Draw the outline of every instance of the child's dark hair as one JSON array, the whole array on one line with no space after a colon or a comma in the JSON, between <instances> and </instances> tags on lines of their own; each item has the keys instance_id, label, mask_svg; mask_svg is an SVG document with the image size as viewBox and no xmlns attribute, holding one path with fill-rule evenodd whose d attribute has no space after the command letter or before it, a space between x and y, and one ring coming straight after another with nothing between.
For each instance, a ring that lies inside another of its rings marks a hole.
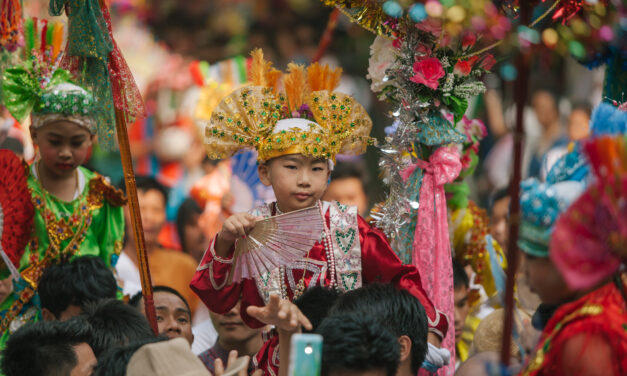
<instances>
[{"instance_id":1,"label":"child's dark hair","mask_svg":"<svg viewBox=\"0 0 627 376\"><path fill-rule=\"evenodd\" d=\"M322 365L321 376L327 376L334 372L350 371L355 372L361 372L373 370L383 370L387 376L394 376L398 369L400 358L400 347L397 337L386 328L380 321L369 315L350 313L352 314L332 315L323 320L317 331L323 338Z\"/></svg>"},{"instance_id":2,"label":"child's dark hair","mask_svg":"<svg viewBox=\"0 0 627 376\"><path fill-rule=\"evenodd\" d=\"M65 321L44 321L26 324L10 336L2 355L1 367L3 375L10 376L46 376L69 375L78 362L77 356L73 347L85 343L89 343L92 335L90 325L84 320L76 317Z\"/></svg>"},{"instance_id":3,"label":"child's dark hair","mask_svg":"<svg viewBox=\"0 0 627 376\"><path fill-rule=\"evenodd\" d=\"M464 287L469 289L469 279L467 274L462 266L455 260L453 260L452 265L453 269L454 285L454 289L458 289Z\"/></svg>"},{"instance_id":4,"label":"child's dark hair","mask_svg":"<svg viewBox=\"0 0 627 376\"><path fill-rule=\"evenodd\" d=\"M184 304L189 312L191 313L190 307L186 299L176 290L170 287L162 285L158 285L153 287L153 294L160 292L164 292L172 294L176 296L181 299ZM127 304L138 309L139 307L139 303L143 297L142 292L140 291L131 297Z\"/></svg>"},{"instance_id":5,"label":"child's dark hair","mask_svg":"<svg viewBox=\"0 0 627 376\"><path fill-rule=\"evenodd\" d=\"M165 206L167 207L169 192L167 188L153 177L145 175L137 175L135 178L137 191L140 191L144 193L151 190L155 190L159 192L163 197ZM122 179L116 186L126 194L126 188L125 181Z\"/></svg>"},{"instance_id":6,"label":"child's dark hair","mask_svg":"<svg viewBox=\"0 0 627 376\"><path fill-rule=\"evenodd\" d=\"M38 292L42 308L48 309L56 318L72 304L83 308L85 304L103 299L116 298L117 292L117 284L112 272L100 258L95 256L81 256L70 262L52 265L45 270L41 278L38 288Z\"/></svg>"},{"instance_id":7,"label":"child's dark hair","mask_svg":"<svg viewBox=\"0 0 627 376\"><path fill-rule=\"evenodd\" d=\"M115 299L110 299L94 303L88 304L84 309L82 317L88 322L92 328L93 336L89 344L97 358L111 348L124 346L142 340L153 338L154 334L147 320L136 308L129 306L123 302Z\"/></svg>"},{"instance_id":8,"label":"child's dark hair","mask_svg":"<svg viewBox=\"0 0 627 376\"><path fill-rule=\"evenodd\" d=\"M335 289L320 286L316 286L306 290L303 294L293 302L309 320L313 327L312 331L315 331L325 317L327 317L331 308L337 300L340 295Z\"/></svg>"},{"instance_id":9,"label":"child's dark hair","mask_svg":"<svg viewBox=\"0 0 627 376\"><path fill-rule=\"evenodd\" d=\"M374 283L348 292L339 297L331 310L330 314L350 314L375 317L397 338L404 335L410 338L412 344L411 351L411 366L413 374L417 374L425 358L427 351L428 322L424 308L418 299L406 290L400 290L389 284Z\"/></svg>"},{"instance_id":10,"label":"child's dark hair","mask_svg":"<svg viewBox=\"0 0 627 376\"><path fill-rule=\"evenodd\" d=\"M577 110L584 112L590 119L592 112L592 106L588 103L590 102L582 101L576 101L578 102L574 102L572 106L571 113Z\"/></svg>"},{"instance_id":11,"label":"child's dark hair","mask_svg":"<svg viewBox=\"0 0 627 376\"><path fill-rule=\"evenodd\" d=\"M185 247L185 243L184 239L185 233L185 226L191 225L196 218L196 216L202 214L203 210L202 209L195 200L191 198L186 198L179 207L176 218L175 223L176 230L180 241L183 252L188 253L190 252Z\"/></svg>"}]
</instances>

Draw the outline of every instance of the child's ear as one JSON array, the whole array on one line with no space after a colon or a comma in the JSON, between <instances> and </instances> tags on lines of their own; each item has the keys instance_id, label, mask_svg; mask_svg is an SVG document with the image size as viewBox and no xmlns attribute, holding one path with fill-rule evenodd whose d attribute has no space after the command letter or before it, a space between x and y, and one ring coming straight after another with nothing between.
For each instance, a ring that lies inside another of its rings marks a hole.
<instances>
[{"instance_id":1,"label":"child's ear","mask_svg":"<svg viewBox=\"0 0 627 376\"><path fill-rule=\"evenodd\" d=\"M271 182L269 176L269 167L267 162L263 162L258 165L258 172L260 179L261 182L266 186L271 186Z\"/></svg>"},{"instance_id":2,"label":"child's ear","mask_svg":"<svg viewBox=\"0 0 627 376\"><path fill-rule=\"evenodd\" d=\"M400 347L400 361L403 362L408 359L411 355L412 348L412 344L411 340L408 336L404 335L403 335L398 338L398 340Z\"/></svg>"}]
</instances>

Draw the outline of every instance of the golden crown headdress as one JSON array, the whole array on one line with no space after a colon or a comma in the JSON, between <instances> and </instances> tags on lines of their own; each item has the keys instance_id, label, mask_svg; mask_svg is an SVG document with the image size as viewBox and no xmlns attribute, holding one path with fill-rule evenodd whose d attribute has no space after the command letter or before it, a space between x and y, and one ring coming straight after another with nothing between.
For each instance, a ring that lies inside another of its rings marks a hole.
<instances>
[{"instance_id":1,"label":"golden crown headdress","mask_svg":"<svg viewBox=\"0 0 627 376\"><path fill-rule=\"evenodd\" d=\"M249 77L251 84L235 90L220 102L205 127L205 144L209 157L213 159L227 158L244 148L257 149L259 161L265 161L286 154L302 154L314 157L334 160L337 154L359 155L365 152L366 146L374 143L369 134L373 123L363 107L349 95L333 91L339 84L341 69L334 69L315 63L306 68L290 62L287 73L274 69L271 62L264 61L262 50L258 49L252 52L252 60Z\"/></svg>"}]
</instances>

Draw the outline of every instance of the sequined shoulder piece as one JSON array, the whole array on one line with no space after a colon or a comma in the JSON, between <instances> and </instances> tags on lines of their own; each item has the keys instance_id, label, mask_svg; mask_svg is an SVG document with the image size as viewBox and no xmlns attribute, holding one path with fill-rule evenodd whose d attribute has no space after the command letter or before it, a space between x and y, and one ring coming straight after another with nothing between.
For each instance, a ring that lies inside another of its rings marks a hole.
<instances>
[{"instance_id":1,"label":"sequined shoulder piece","mask_svg":"<svg viewBox=\"0 0 627 376\"><path fill-rule=\"evenodd\" d=\"M118 207L125 205L127 201L126 197L122 191L116 188L101 175L96 173L92 177L89 182L90 196L95 194L97 196L106 200L109 204L113 206Z\"/></svg>"}]
</instances>

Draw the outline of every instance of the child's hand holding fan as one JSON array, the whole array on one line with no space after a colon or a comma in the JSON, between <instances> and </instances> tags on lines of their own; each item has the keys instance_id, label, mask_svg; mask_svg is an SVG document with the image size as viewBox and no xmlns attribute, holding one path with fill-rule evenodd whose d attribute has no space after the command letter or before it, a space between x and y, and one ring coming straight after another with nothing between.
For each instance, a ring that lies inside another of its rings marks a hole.
<instances>
[{"instance_id":1,"label":"child's hand holding fan","mask_svg":"<svg viewBox=\"0 0 627 376\"><path fill-rule=\"evenodd\" d=\"M323 219L319 205L312 207L291 212L259 220L252 224L253 215L247 214L239 214L235 215L225 222L224 230L220 235L224 241L224 236L229 237L237 233L240 237L236 240L233 260L233 265L229 274L229 283L240 281L245 278L252 279L265 274L280 266L288 265L297 261L304 257L307 253L320 238L324 228Z\"/></svg>"}]
</instances>

